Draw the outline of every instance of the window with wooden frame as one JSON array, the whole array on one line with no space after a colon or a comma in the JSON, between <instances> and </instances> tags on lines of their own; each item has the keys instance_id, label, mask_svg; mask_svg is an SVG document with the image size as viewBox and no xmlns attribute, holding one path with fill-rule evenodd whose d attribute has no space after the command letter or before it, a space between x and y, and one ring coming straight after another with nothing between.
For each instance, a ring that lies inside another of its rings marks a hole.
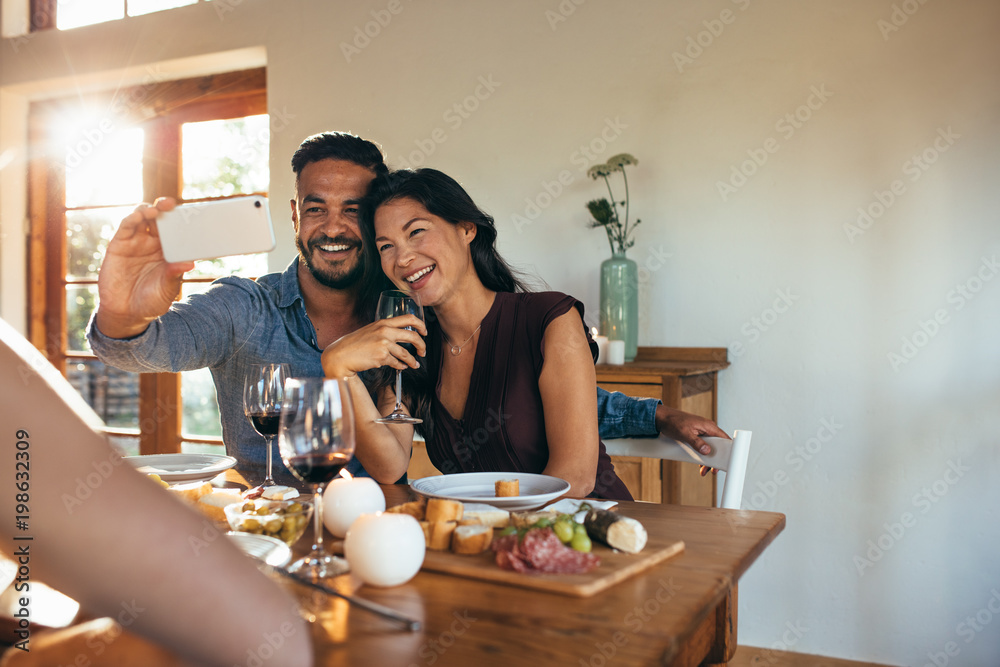
<instances>
[{"instance_id":1,"label":"window with wooden frame","mask_svg":"<svg viewBox=\"0 0 1000 667\"><path fill-rule=\"evenodd\" d=\"M214 450L222 443L214 386L208 369L182 373L132 374L105 366L90 351L84 332L97 298L97 275L105 249L119 222L138 202L168 195L182 202L214 200L249 194L267 194L269 133L264 69L173 81L153 81L107 93L36 102L30 108L29 129L32 155L29 165L29 338L68 378L105 421L113 438L125 452L146 454ZM205 289L214 278L235 273L252 278L267 272L264 254L201 262L185 276L180 297Z\"/></svg>"}]
</instances>

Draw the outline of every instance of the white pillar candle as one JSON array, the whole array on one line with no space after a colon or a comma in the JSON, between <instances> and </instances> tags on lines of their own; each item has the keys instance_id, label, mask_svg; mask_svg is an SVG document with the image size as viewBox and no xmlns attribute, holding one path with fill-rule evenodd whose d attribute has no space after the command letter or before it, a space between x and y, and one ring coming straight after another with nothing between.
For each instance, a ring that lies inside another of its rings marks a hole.
<instances>
[{"instance_id":1,"label":"white pillar candle","mask_svg":"<svg viewBox=\"0 0 1000 667\"><path fill-rule=\"evenodd\" d=\"M352 524L360 515L384 511L386 507L384 494L376 482L370 477L358 477L353 479L336 478L328 486L323 495L324 510L323 521L327 529L334 535L343 538Z\"/></svg>"},{"instance_id":2,"label":"white pillar candle","mask_svg":"<svg viewBox=\"0 0 1000 667\"><path fill-rule=\"evenodd\" d=\"M607 363L611 365L623 365L625 361L625 341L619 340L612 340L608 342L607 349Z\"/></svg>"},{"instance_id":3,"label":"white pillar candle","mask_svg":"<svg viewBox=\"0 0 1000 667\"><path fill-rule=\"evenodd\" d=\"M598 355L596 364L608 364L607 357L608 338L606 336L598 335L595 328L593 332L593 337L598 347Z\"/></svg>"}]
</instances>

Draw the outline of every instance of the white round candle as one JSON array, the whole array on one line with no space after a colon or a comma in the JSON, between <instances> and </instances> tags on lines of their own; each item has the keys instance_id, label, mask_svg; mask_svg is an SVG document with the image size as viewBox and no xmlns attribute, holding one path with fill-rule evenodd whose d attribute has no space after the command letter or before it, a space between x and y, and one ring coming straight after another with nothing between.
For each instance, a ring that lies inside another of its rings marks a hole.
<instances>
[{"instance_id":1,"label":"white round candle","mask_svg":"<svg viewBox=\"0 0 1000 667\"><path fill-rule=\"evenodd\" d=\"M383 587L397 586L408 581L419 571L425 556L425 541L423 531L416 519L410 515L377 513L360 516L352 525L346 536L344 552L352 573L367 584Z\"/></svg>"},{"instance_id":2,"label":"white round candle","mask_svg":"<svg viewBox=\"0 0 1000 667\"><path fill-rule=\"evenodd\" d=\"M352 524L360 515L384 511L386 507L384 494L375 481L367 477L358 477L352 479L336 478L328 486L323 495L324 510L323 521L327 529L334 535L343 538Z\"/></svg>"}]
</instances>

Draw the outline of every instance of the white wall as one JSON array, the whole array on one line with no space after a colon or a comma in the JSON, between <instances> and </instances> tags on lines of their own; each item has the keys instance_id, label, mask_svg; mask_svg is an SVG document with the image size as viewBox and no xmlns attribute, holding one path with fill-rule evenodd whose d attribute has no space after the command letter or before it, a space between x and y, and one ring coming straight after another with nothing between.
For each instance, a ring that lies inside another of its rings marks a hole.
<instances>
[{"instance_id":1,"label":"white wall","mask_svg":"<svg viewBox=\"0 0 1000 667\"><path fill-rule=\"evenodd\" d=\"M303 136L326 129L347 129L380 140L395 164L442 128L427 163L456 175L497 219L503 253L516 264L536 271L554 288L578 295L596 313L599 262L609 254L601 232L587 230L584 203L603 191L584 176L579 147L595 145L610 122L620 127L598 157L626 151L640 158L632 180L633 210L643 219L631 257L652 269L643 290L640 345L729 346L732 367L721 375L721 426L754 429L754 441L744 507L787 513L787 529L745 577L740 590L740 643L897 664L922 665L951 649L950 664L993 665L1000 654L1000 618L976 631L964 619L992 620L1000 592L997 457L1000 393L1000 284L992 261L1000 251L996 212L1000 201L1000 4L986 0L849 0L837 3L794 0L599 2L353 2L219 0L119 24L36 36L18 49L2 44L0 84L14 91L58 80L65 91L94 73L247 47L266 48L271 112L288 121L272 138L272 197L280 201L292 193L288 159ZM725 199L718 186L770 137L773 155ZM897 180L895 202L852 239L845 228ZM477 90L481 77L499 84L458 127L444 114ZM341 48L373 19L372 11L392 18L349 63ZM824 91L793 133L776 123L808 102L814 89ZM688 38L708 44L679 70L674 54L689 47ZM573 181L550 201L542 194L564 169ZM533 213L525 199L546 204L530 225L515 225L513 216ZM294 251L286 233L271 266L282 267ZM920 345L893 367L887 354L904 354L904 337ZM22 270L4 251L4 283ZM924 153L934 162L914 173L910 157ZM651 260L654 250L671 255L662 266ZM898 31L884 32L897 6ZM548 20L562 7L569 15L556 24ZM952 290L967 284L971 300Z\"/></svg>"}]
</instances>

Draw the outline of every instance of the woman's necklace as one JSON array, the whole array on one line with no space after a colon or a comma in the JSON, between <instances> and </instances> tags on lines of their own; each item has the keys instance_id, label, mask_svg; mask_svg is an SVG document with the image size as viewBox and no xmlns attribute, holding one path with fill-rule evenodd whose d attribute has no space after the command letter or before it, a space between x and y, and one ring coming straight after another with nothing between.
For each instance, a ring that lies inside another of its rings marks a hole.
<instances>
[{"instance_id":1,"label":"woman's necklace","mask_svg":"<svg viewBox=\"0 0 1000 667\"><path fill-rule=\"evenodd\" d=\"M445 337L449 344L449 349L450 353L454 356L460 355L463 349L473 337L481 328L482 324L480 324L466 340L460 345L455 345L451 343L450 339L445 333Z\"/></svg>"}]
</instances>

